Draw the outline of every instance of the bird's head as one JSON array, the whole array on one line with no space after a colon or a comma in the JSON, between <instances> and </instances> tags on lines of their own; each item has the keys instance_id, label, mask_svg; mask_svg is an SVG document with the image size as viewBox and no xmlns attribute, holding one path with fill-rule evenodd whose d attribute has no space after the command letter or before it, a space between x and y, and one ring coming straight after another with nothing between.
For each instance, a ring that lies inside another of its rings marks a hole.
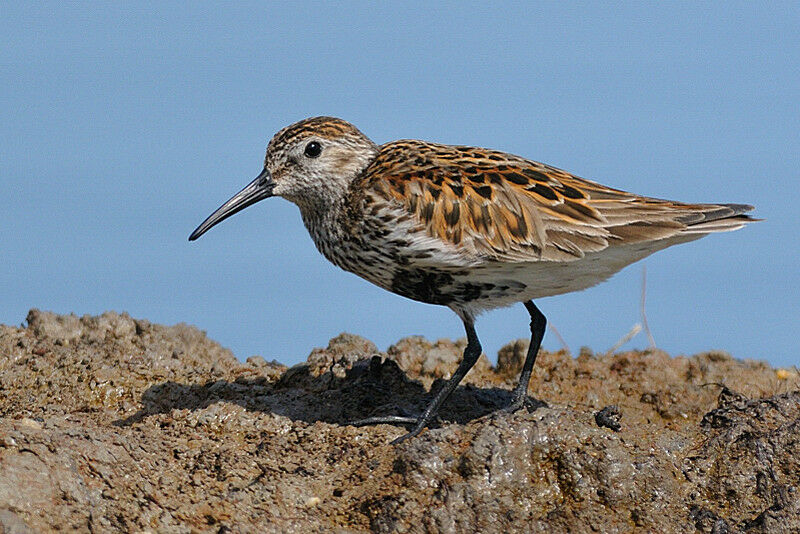
<instances>
[{"instance_id":1,"label":"bird's head","mask_svg":"<svg viewBox=\"0 0 800 534\"><path fill-rule=\"evenodd\" d=\"M304 214L324 211L344 197L351 183L370 164L377 154L379 148L354 126L343 120L330 117L314 117L293 124L279 131L269 143L262 172L252 182L217 209L189 236L190 241L198 238L216 224L256 202L272 196L280 196L298 205Z\"/></svg>"}]
</instances>

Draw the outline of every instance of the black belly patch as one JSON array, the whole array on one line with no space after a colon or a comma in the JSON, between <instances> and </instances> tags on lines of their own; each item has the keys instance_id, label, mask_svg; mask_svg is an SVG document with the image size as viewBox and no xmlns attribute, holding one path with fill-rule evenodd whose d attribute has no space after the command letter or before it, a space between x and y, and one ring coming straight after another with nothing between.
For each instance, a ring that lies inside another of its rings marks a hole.
<instances>
[{"instance_id":1,"label":"black belly patch","mask_svg":"<svg viewBox=\"0 0 800 534\"><path fill-rule=\"evenodd\" d=\"M448 305L455 302L460 303L466 303L484 298L497 293L498 289L509 290L508 286L501 288L491 283L475 283L457 280L466 275L464 272L456 272L414 269L398 270L393 278L391 290L396 293L415 300L431 304Z\"/></svg>"}]
</instances>

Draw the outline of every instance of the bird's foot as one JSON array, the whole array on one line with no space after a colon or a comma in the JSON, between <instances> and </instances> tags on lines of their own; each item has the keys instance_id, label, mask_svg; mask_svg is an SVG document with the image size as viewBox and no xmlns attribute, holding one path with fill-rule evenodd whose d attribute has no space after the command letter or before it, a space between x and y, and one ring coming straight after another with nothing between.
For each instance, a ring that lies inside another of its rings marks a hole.
<instances>
[{"instance_id":1,"label":"bird's foot","mask_svg":"<svg viewBox=\"0 0 800 534\"><path fill-rule=\"evenodd\" d=\"M429 423L434 421L441 424L441 420L437 417L434 417L427 421L421 416L385 415L387 416L376 416L349 422L348 424L354 426L363 426L379 424L393 424L414 425L414 428L409 432L392 441L391 444L395 445L418 435L427 427Z\"/></svg>"},{"instance_id":2,"label":"bird's foot","mask_svg":"<svg viewBox=\"0 0 800 534\"><path fill-rule=\"evenodd\" d=\"M544 402L525 395L517 395L515 394L510 403L505 407L497 411L500 413L514 413L524 408L530 413L534 412L538 408L546 406Z\"/></svg>"}]
</instances>

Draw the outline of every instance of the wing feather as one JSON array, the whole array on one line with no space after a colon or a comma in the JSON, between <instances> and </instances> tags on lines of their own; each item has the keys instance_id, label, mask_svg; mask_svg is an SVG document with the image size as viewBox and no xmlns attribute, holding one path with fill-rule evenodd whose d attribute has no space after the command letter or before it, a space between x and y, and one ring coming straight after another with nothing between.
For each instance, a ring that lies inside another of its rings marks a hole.
<instances>
[{"instance_id":1,"label":"wing feather","mask_svg":"<svg viewBox=\"0 0 800 534\"><path fill-rule=\"evenodd\" d=\"M556 168L499 151L469 147L441 145L412 140L402 140L383 145L378 156L362 177L364 188L378 200L404 208L429 236L440 239L478 257L509 262L550 261L571 261L612 246L667 239L682 233L705 233L735 229L754 219L742 214L753 207L742 205L689 204L639 196L583 179Z\"/></svg>"}]
</instances>

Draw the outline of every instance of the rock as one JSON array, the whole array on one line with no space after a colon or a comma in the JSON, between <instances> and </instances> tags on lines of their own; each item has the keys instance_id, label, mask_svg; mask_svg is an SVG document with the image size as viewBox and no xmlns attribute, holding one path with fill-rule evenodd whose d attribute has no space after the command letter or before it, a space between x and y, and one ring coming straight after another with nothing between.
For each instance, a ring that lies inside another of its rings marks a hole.
<instances>
[{"instance_id":1,"label":"rock","mask_svg":"<svg viewBox=\"0 0 800 534\"><path fill-rule=\"evenodd\" d=\"M621 426L619 422L621 417L621 413L618 406L614 405L610 405L595 413L595 422L600 427L605 427L617 432L621 430Z\"/></svg>"},{"instance_id":2,"label":"rock","mask_svg":"<svg viewBox=\"0 0 800 534\"><path fill-rule=\"evenodd\" d=\"M16 513L8 509L0 509L0 534L32 534L33 532Z\"/></svg>"},{"instance_id":3,"label":"rock","mask_svg":"<svg viewBox=\"0 0 800 534\"><path fill-rule=\"evenodd\" d=\"M478 531L573 532L800 532L800 388L796 372L779 374L764 363L738 360L721 351L674 359L659 351L596 355L585 349L577 359L563 353L540 352L530 390L547 403L511 414L491 412L507 403L527 346L523 340L504 347L495 370L484 357L441 411L442 424L396 447L388 444L407 430L396 426L352 427L346 422L370 416L419 412L456 366L465 343L406 338L383 353L365 339L344 333L292 369L256 356L243 363L195 328L184 325L167 327L113 313L81 318L31 310L25 329L0 325L0 533L67 531L272 532L469 532Z\"/></svg>"},{"instance_id":4,"label":"rock","mask_svg":"<svg viewBox=\"0 0 800 534\"><path fill-rule=\"evenodd\" d=\"M454 342L445 338L432 343L419 336L412 336L403 339L388 349L387 355L398 363L400 368L409 375L421 380L427 385L438 379L448 379L458 366L466 344L466 338L462 338ZM491 373L491 366L485 354L481 355L472 370L467 374L466 381L479 380L487 373Z\"/></svg>"},{"instance_id":5,"label":"rock","mask_svg":"<svg viewBox=\"0 0 800 534\"><path fill-rule=\"evenodd\" d=\"M504 346L498 351L497 364L495 371L499 374L513 379L517 377L521 371L530 343L528 339L519 339Z\"/></svg>"}]
</instances>

